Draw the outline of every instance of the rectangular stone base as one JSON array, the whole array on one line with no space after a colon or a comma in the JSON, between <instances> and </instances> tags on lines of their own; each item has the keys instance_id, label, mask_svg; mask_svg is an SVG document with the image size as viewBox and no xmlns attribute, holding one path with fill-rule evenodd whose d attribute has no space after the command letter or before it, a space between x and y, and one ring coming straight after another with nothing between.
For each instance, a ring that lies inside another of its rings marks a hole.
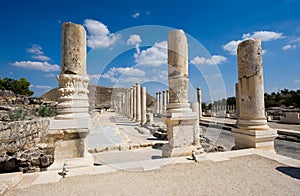
<instances>
[{"instance_id":1,"label":"rectangular stone base","mask_svg":"<svg viewBox=\"0 0 300 196\"><path fill-rule=\"evenodd\" d=\"M240 149L251 148L255 148L274 151L275 150L274 145L274 141L277 136L277 130L270 129L264 130L248 130L236 128L232 128L232 134L235 138L235 143L236 147Z\"/></svg>"},{"instance_id":2,"label":"rectangular stone base","mask_svg":"<svg viewBox=\"0 0 300 196\"><path fill-rule=\"evenodd\" d=\"M73 168L84 167L89 167L94 165L94 160L91 154L90 156L89 156L82 158L77 158L61 160L55 160L54 163L47 168L47 171L55 170L62 171L65 162L67 165L67 169L69 170Z\"/></svg>"},{"instance_id":3,"label":"rectangular stone base","mask_svg":"<svg viewBox=\"0 0 300 196\"><path fill-rule=\"evenodd\" d=\"M173 147L168 143L162 147L162 157L166 158L169 157L189 156L193 155L192 154L193 149L194 150L196 155L200 154L200 150L202 149L197 149L197 146L189 145L191 146L181 147Z\"/></svg>"},{"instance_id":4,"label":"rectangular stone base","mask_svg":"<svg viewBox=\"0 0 300 196\"><path fill-rule=\"evenodd\" d=\"M91 123L91 119L89 118L79 118L81 119L77 119L59 120L51 119L50 121L49 130L66 129L88 129Z\"/></svg>"}]
</instances>

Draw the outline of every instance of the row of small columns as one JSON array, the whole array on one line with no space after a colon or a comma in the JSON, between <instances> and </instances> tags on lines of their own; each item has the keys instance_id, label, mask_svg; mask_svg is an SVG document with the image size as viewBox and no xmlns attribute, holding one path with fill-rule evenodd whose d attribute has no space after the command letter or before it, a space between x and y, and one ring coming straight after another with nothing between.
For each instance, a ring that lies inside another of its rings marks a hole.
<instances>
[{"instance_id":1,"label":"row of small columns","mask_svg":"<svg viewBox=\"0 0 300 196\"><path fill-rule=\"evenodd\" d=\"M156 94L155 111L153 112L157 115L160 115L165 112L166 112L167 105L169 102L169 92L167 89L166 91L158 92Z\"/></svg>"},{"instance_id":2,"label":"row of small columns","mask_svg":"<svg viewBox=\"0 0 300 196\"><path fill-rule=\"evenodd\" d=\"M147 98L146 87L141 87L140 83L138 81L136 84L126 90L126 92L122 94L121 105L120 109L116 111L124 115L130 119L131 120L140 124L146 124L147 120L146 111L146 102Z\"/></svg>"}]
</instances>

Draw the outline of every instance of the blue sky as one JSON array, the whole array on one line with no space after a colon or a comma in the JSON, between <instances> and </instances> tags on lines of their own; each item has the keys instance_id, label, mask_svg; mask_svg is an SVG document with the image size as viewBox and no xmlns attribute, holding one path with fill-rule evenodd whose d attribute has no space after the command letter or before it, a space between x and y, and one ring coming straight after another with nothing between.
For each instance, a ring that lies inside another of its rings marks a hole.
<instances>
[{"instance_id":1,"label":"blue sky","mask_svg":"<svg viewBox=\"0 0 300 196\"><path fill-rule=\"evenodd\" d=\"M172 29L183 29L187 35L189 44L189 69L191 100L194 89L198 86L202 87L205 101L217 99L221 97L234 95L234 85L237 80L237 67L235 51L237 44L241 41L248 38L258 38L262 39L264 69L265 91L270 92L285 88L292 89L300 89L300 1L292 0L262 0L240 1L236 0L212 1L170 0L162 1L155 0L99 1L93 0L81 1L77 0L67 1L46 0L42 1L2 0L0 8L1 25L0 38L0 78L9 77L17 79L24 77L30 81L37 96L58 85L55 76L59 74L61 61L61 27L63 23L69 21L84 25L87 31L88 53L87 57L88 71L92 83L107 86L130 86L137 81L141 81L152 95L159 90L166 89L167 79L167 61L166 50L167 32Z\"/></svg>"}]
</instances>

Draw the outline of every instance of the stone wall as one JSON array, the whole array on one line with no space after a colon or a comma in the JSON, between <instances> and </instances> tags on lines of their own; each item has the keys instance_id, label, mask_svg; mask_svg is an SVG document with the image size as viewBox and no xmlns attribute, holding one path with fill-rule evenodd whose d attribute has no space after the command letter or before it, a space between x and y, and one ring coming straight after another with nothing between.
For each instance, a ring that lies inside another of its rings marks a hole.
<instances>
[{"instance_id":1,"label":"stone wall","mask_svg":"<svg viewBox=\"0 0 300 196\"><path fill-rule=\"evenodd\" d=\"M42 168L45 168L50 165L53 161L53 147L46 144L46 134L49 126L50 120L49 118L39 118L34 120L26 121L22 121L4 122L0 121L0 173L3 172L21 171L26 172L38 171Z\"/></svg>"}]
</instances>

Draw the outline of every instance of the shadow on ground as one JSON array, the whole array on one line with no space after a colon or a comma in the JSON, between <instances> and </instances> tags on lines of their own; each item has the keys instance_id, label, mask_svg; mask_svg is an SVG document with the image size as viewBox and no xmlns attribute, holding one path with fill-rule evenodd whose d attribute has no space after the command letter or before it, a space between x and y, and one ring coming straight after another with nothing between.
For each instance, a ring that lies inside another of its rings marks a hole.
<instances>
[{"instance_id":1,"label":"shadow on ground","mask_svg":"<svg viewBox=\"0 0 300 196\"><path fill-rule=\"evenodd\" d=\"M300 179L300 168L292 167L285 166L282 166L278 167L275 169L283 173L292 177L293 178Z\"/></svg>"}]
</instances>

